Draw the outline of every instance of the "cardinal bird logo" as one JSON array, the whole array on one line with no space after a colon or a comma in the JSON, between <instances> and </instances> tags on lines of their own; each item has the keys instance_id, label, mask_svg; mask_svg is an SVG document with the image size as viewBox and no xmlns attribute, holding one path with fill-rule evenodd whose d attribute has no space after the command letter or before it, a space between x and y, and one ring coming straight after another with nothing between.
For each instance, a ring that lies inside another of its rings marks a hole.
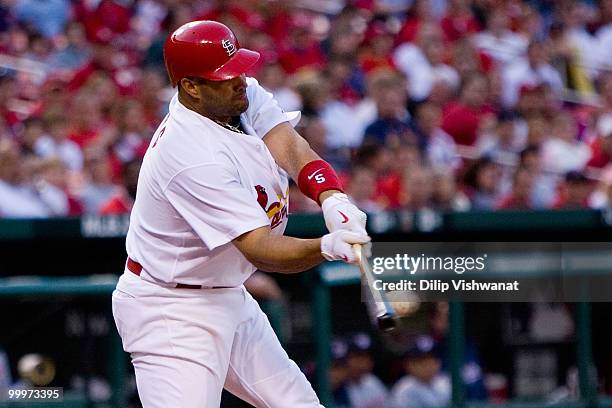
<instances>
[{"instance_id":1,"label":"cardinal bird logo","mask_svg":"<svg viewBox=\"0 0 612 408\"><path fill-rule=\"evenodd\" d=\"M254 187L257 193L257 200L259 204L264 210L265 212L268 201L268 196L264 187L260 185L257 185Z\"/></svg>"},{"instance_id":2,"label":"cardinal bird logo","mask_svg":"<svg viewBox=\"0 0 612 408\"><path fill-rule=\"evenodd\" d=\"M270 226L272 229L281 224L283 220L288 215L287 200L288 190L287 195L277 194L278 201L274 201L268 206L269 198L265 188L260 185L254 185L257 195L257 201L258 203L266 213L271 222Z\"/></svg>"}]
</instances>

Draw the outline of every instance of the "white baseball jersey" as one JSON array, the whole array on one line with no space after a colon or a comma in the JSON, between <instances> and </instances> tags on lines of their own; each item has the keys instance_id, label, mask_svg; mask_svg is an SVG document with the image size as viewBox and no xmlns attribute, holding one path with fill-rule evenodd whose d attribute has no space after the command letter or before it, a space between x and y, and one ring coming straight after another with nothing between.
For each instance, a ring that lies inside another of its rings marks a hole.
<instances>
[{"instance_id":1,"label":"white baseball jersey","mask_svg":"<svg viewBox=\"0 0 612 408\"><path fill-rule=\"evenodd\" d=\"M247 78L247 94L250 108L240 116L242 127L248 134L234 132L187 108L178 101L178 94L170 102L169 112L154 134L143 162L139 177L136 200L132 211L126 245L128 256L143 266L141 278L152 282L170 284L178 283L209 286L239 286L256 270L230 241L246 232L269 224L275 234L283 234L286 225L288 209L288 175L277 165L262 139L276 125L283 122L298 123L299 113L284 113L271 94L266 91L252 78Z\"/></svg>"}]
</instances>

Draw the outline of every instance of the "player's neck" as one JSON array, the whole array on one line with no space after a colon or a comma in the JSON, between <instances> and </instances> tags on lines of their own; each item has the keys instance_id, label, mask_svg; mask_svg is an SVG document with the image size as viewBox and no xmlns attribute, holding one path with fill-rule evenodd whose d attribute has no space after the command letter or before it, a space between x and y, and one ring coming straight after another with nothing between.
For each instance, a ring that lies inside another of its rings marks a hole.
<instances>
[{"instance_id":1,"label":"player's neck","mask_svg":"<svg viewBox=\"0 0 612 408\"><path fill-rule=\"evenodd\" d=\"M184 97L180 92L178 98L180 103L190 110L191 110L216 122L224 124L230 124L232 120L232 116L219 116L212 113L204 110L198 106L189 98Z\"/></svg>"}]
</instances>

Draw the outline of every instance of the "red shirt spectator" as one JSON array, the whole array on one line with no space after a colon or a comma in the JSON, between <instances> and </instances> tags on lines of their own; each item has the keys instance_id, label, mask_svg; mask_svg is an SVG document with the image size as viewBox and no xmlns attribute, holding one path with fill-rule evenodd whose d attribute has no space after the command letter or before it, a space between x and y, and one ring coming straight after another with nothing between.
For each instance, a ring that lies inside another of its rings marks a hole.
<instances>
[{"instance_id":1,"label":"red shirt spectator","mask_svg":"<svg viewBox=\"0 0 612 408\"><path fill-rule=\"evenodd\" d=\"M395 173L392 173L385 175L378 178L376 184L376 191L375 196L377 201L381 203L386 209L397 209L402 207L404 201L403 192L403 179L402 175Z\"/></svg>"},{"instance_id":2,"label":"red shirt spectator","mask_svg":"<svg viewBox=\"0 0 612 408\"><path fill-rule=\"evenodd\" d=\"M367 29L363 45L364 49L359 56L359 65L365 74L378 69L395 69L391 54L394 41L393 36L384 23L380 22L375 22Z\"/></svg>"},{"instance_id":3,"label":"red shirt spectator","mask_svg":"<svg viewBox=\"0 0 612 408\"><path fill-rule=\"evenodd\" d=\"M499 209L515 209L519 210L524 209L529 209L533 208L532 199L533 189L535 180L534 176L530 170L526 168L518 168L515 173L513 179L513 184L512 191L507 196L502 198L496 207Z\"/></svg>"},{"instance_id":4,"label":"red shirt spectator","mask_svg":"<svg viewBox=\"0 0 612 408\"><path fill-rule=\"evenodd\" d=\"M576 171L570 171L565 176L564 182L559 187L558 195L552 206L553 209L567 209L588 208L589 204L588 200L593 188L591 181L582 172Z\"/></svg>"},{"instance_id":5,"label":"red shirt spectator","mask_svg":"<svg viewBox=\"0 0 612 408\"><path fill-rule=\"evenodd\" d=\"M100 211L100 215L114 215L127 214L131 211L133 204L133 200L126 192L122 191L116 194L112 197L105 203L101 206Z\"/></svg>"},{"instance_id":6,"label":"red shirt spectator","mask_svg":"<svg viewBox=\"0 0 612 408\"><path fill-rule=\"evenodd\" d=\"M234 2L234 4L228 6L224 5L218 6L207 10L195 17L195 20L206 20L225 21L229 18L234 19L250 29L257 30L265 29L266 22L261 14L254 10L246 8L241 5L235 4L238 2ZM235 29L235 26L230 28Z\"/></svg>"},{"instance_id":7,"label":"red shirt spectator","mask_svg":"<svg viewBox=\"0 0 612 408\"><path fill-rule=\"evenodd\" d=\"M488 84L486 79L483 75L476 74L466 80L461 91L461 95L459 101L449 104L444 110L442 122L442 129L453 137L456 143L462 145L474 145L478 135L478 131L481 121L485 113L492 113L492 109L485 104L488 97Z\"/></svg>"},{"instance_id":8,"label":"red shirt spectator","mask_svg":"<svg viewBox=\"0 0 612 408\"><path fill-rule=\"evenodd\" d=\"M440 20L440 25L447 41L453 42L469 34L480 31L481 28L478 22L474 17L469 7L468 2L459 0L449 2L447 14Z\"/></svg>"},{"instance_id":9,"label":"red shirt spectator","mask_svg":"<svg viewBox=\"0 0 612 408\"><path fill-rule=\"evenodd\" d=\"M82 22L85 28L88 38L94 38L101 35L106 36L110 36L113 34L119 34L126 33L130 28L131 9L126 5L112 0L103 0L100 2L78 1L74 7L74 13L77 20Z\"/></svg>"},{"instance_id":10,"label":"red shirt spectator","mask_svg":"<svg viewBox=\"0 0 612 408\"><path fill-rule=\"evenodd\" d=\"M291 22L291 30L287 45L279 52L279 63L287 73L291 74L296 72L303 68L308 67L319 69L323 68L325 61L325 57L321 49L320 45L313 36L311 32L311 22L308 16L301 14L294 16Z\"/></svg>"},{"instance_id":11,"label":"red shirt spectator","mask_svg":"<svg viewBox=\"0 0 612 408\"><path fill-rule=\"evenodd\" d=\"M612 158L608 152L602 146L604 143L609 144L612 140L603 140L599 138L592 141L590 146L591 150L591 158L587 164L587 167L591 167L602 168L609 164Z\"/></svg>"},{"instance_id":12,"label":"red shirt spectator","mask_svg":"<svg viewBox=\"0 0 612 408\"><path fill-rule=\"evenodd\" d=\"M411 9L408 13L408 15L396 38L396 44L400 44L406 42L415 42L423 23L432 22L434 21L431 8L431 2L427 0L415 0Z\"/></svg>"},{"instance_id":13,"label":"red shirt spectator","mask_svg":"<svg viewBox=\"0 0 612 408\"><path fill-rule=\"evenodd\" d=\"M324 55L319 46L319 44L313 41L303 48L299 47L288 47L281 52L279 56L279 62L283 68L287 73L292 74L306 67L321 69L324 65L325 59Z\"/></svg>"},{"instance_id":14,"label":"red shirt spectator","mask_svg":"<svg viewBox=\"0 0 612 408\"><path fill-rule=\"evenodd\" d=\"M587 165L589 167L603 168L611 162L612 156L612 116L604 116L599 119L597 127L599 136L593 140L590 147L592 152L591 157Z\"/></svg>"},{"instance_id":15,"label":"red shirt spectator","mask_svg":"<svg viewBox=\"0 0 612 408\"><path fill-rule=\"evenodd\" d=\"M125 214L130 212L133 206L136 195L138 176L141 165L141 159L135 159L125 164L122 169L122 181L123 187L100 206L99 212L103 215L120 214Z\"/></svg>"},{"instance_id":16,"label":"red shirt spectator","mask_svg":"<svg viewBox=\"0 0 612 408\"><path fill-rule=\"evenodd\" d=\"M400 44L406 42L414 42L418 34L421 24L421 20L416 17L409 17L405 22L397 36L397 43Z\"/></svg>"}]
</instances>

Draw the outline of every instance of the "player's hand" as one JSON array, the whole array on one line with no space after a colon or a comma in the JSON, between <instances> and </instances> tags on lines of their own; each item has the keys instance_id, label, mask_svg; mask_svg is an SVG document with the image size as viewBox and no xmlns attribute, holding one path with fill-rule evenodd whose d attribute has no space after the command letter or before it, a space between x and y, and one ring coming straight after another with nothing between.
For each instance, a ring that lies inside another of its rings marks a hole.
<instances>
[{"instance_id":1,"label":"player's hand","mask_svg":"<svg viewBox=\"0 0 612 408\"><path fill-rule=\"evenodd\" d=\"M342 230L354 232L360 234L367 235L365 226L367 218L366 214L360 210L351 202L346 194L337 192L331 195L323 201L321 206L326 226L330 232Z\"/></svg>"},{"instance_id":2,"label":"player's hand","mask_svg":"<svg viewBox=\"0 0 612 408\"><path fill-rule=\"evenodd\" d=\"M366 233L359 233L343 230L339 230L323 236L321 240L321 253L325 259L331 261L338 260L342 260L348 263L354 263L359 262L352 247L353 244L368 244L371 239Z\"/></svg>"}]
</instances>

